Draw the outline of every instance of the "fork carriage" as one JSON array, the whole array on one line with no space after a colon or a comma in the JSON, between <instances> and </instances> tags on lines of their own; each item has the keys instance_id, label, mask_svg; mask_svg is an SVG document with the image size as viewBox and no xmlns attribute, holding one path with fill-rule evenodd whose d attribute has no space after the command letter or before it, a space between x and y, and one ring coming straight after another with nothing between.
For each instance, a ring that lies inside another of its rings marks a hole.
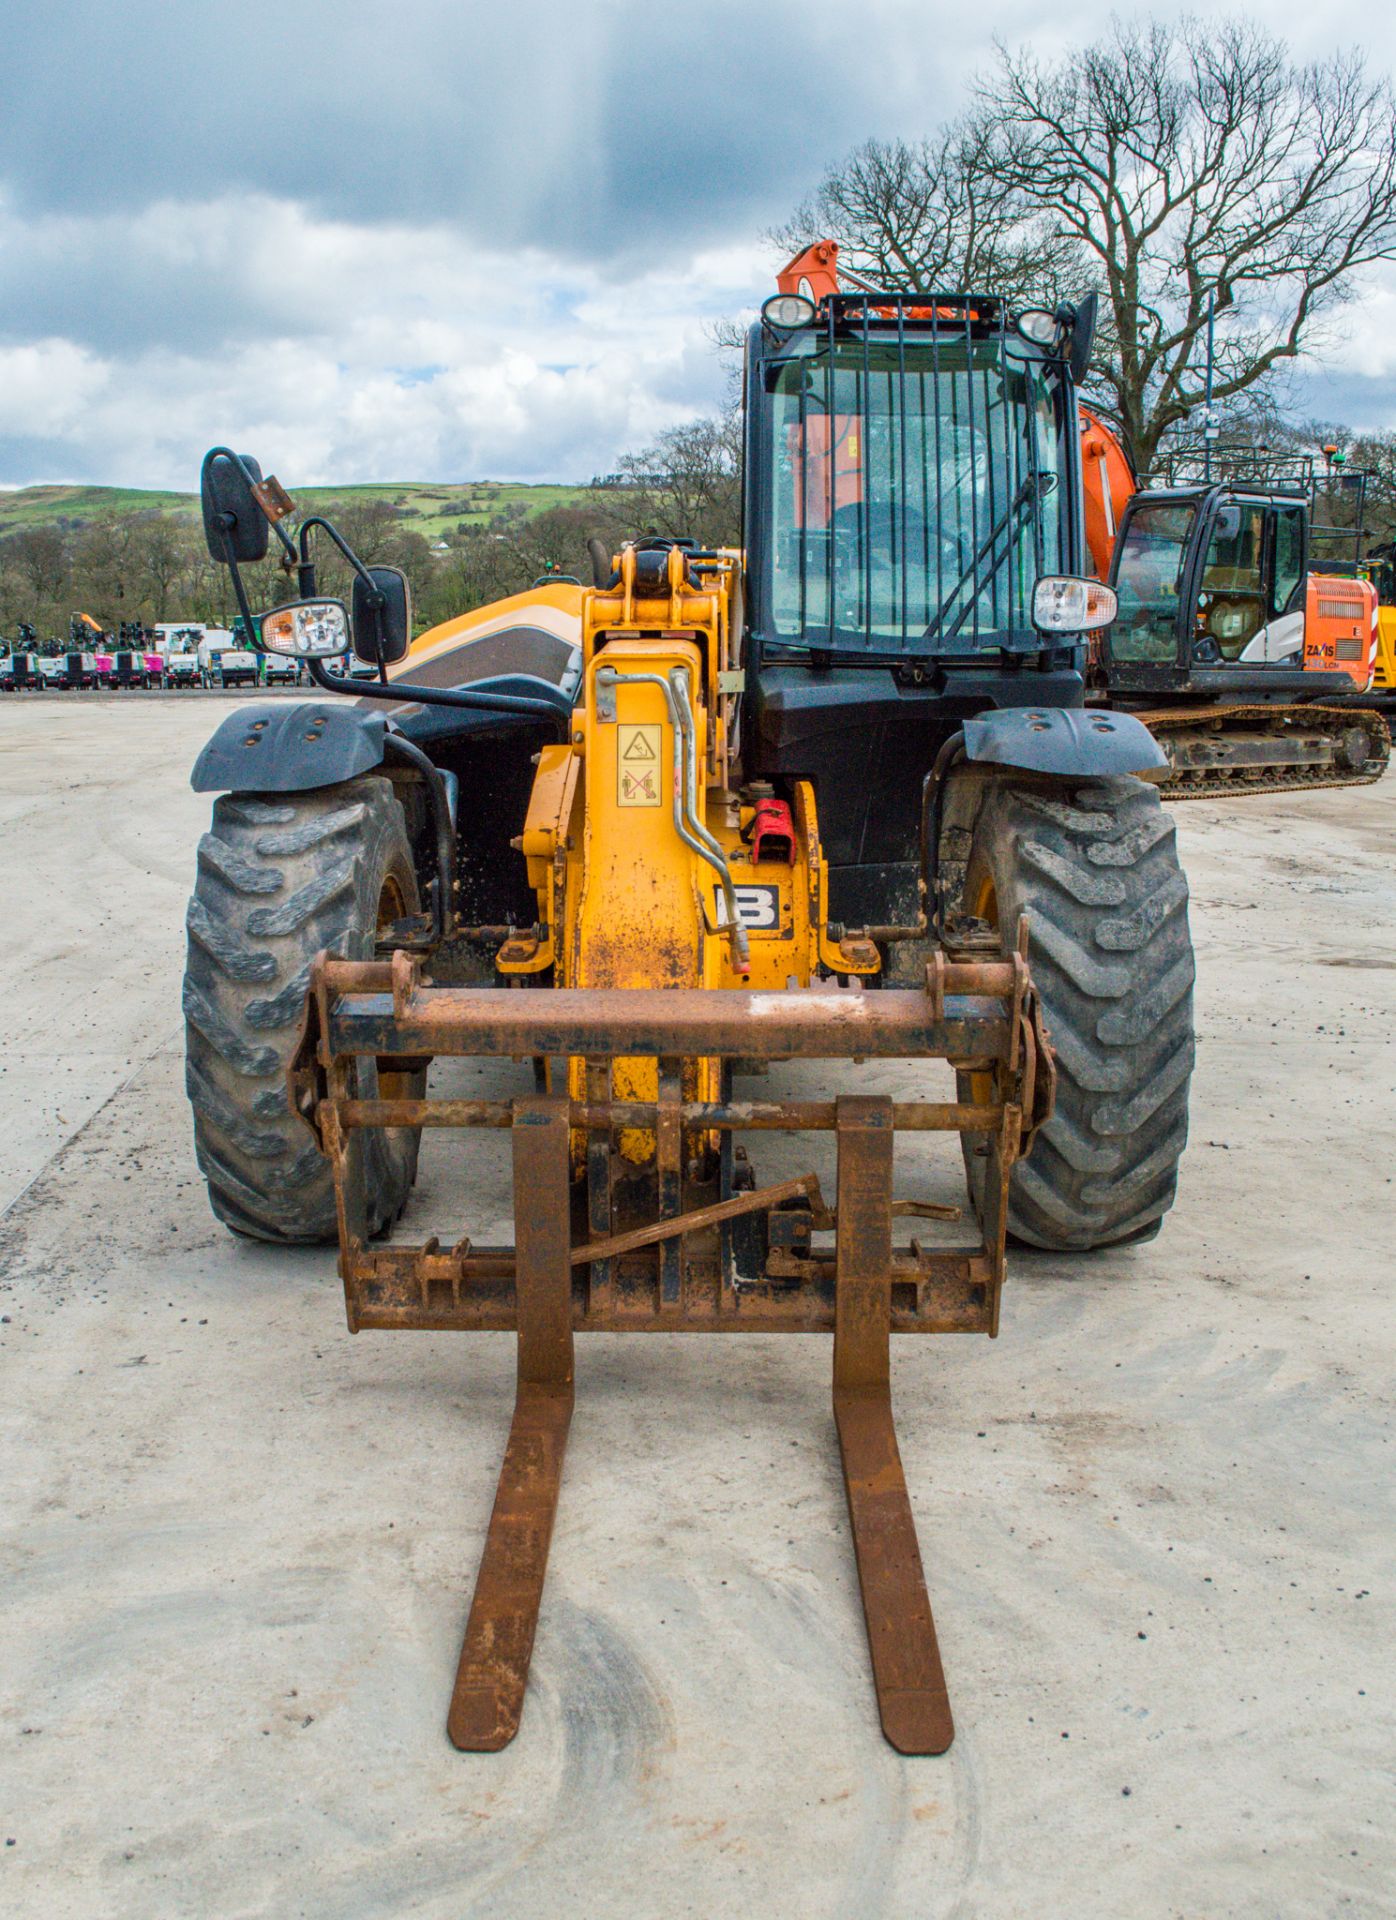
<instances>
[{"instance_id":1,"label":"fork carriage","mask_svg":"<svg viewBox=\"0 0 1396 1920\"><path fill-rule=\"evenodd\" d=\"M937 952L923 990L793 989L776 994L673 989L500 991L426 985L419 960L399 951L387 962L315 961L303 1035L289 1072L292 1103L333 1165L348 1326L360 1329L511 1330L518 1334L517 1400L447 1724L457 1747L495 1751L518 1731L574 1399L574 1331L832 1332L834 1405L881 1720L889 1741L904 1753L941 1753L954 1730L892 1418L888 1339L892 1332L997 1332L1011 1167L1051 1111L1053 1067L1022 954L956 962ZM513 1148L515 1243L507 1247L371 1242L361 1145L366 1128L508 1128ZM987 1088L983 1103L842 1095L828 1102L684 1099L685 1058L948 1060ZM981 1136L986 1165L980 1239L972 1246L893 1250L896 1214L955 1212L892 1199L893 1143L898 1130ZM360 1097L359 1064L373 1059L384 1075L416 1073L433 1057L535 1058L540 1085L556 1077L542 1064L583 1048L587 1099L545 1091L500 1100ZM829 1208L813 1173L757 1188L733 1148L739 1132L833 1132L838 1150L835 1204ZM655 1101L613 1099L611 1062L640 1057L658 1061ZM623 1162L613 1143L623 1128L653 1133L655 1151L642 1170Z\"/></svg>"}]
</instances>

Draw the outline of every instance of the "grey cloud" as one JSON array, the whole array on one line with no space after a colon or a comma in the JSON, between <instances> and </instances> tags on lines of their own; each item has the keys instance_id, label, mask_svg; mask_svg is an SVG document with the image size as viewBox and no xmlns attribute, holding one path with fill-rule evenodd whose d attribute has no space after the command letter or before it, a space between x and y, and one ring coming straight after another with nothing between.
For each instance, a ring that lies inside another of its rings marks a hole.
<instances>
[{"instance_id":1,"label":"grey cloud","mask_svg":"<svg viewBox=\"0 0 1396 1920\"><path fill-rule=\"evenodd\" d=\"M22 487L43 480L55 483L92 484L109 484L115 481L106 449L75 449L71 444L38 436L0 435L0 486Z\"/></svg>"},{"instance_id":2,"label":"grey cloud","mask_svg":"<svg viewBox=\"0 0 1396 1920\"><path fill-rule=\"evenodd\" d=\"M199 199L239 190L300 199L321 215L373 221L451 221L493 245L531 245L607 258L664 244L690 245L782 215L829 157L886 120L891 84L885 61L869 56L850 13L787 0L680 0L661 8L640 0L587 9L570 0L520 0L508 6L409 0L391 9L357 0L308 0L294 9L171 8L166 0L55 0L11 17L5 51L5 169L23 211L131 210L172 195ZM941 107L929 43L920 112L932 117Z\"/></svg>"},{"instance_id":3,"label":"grey cloud","mask_svg":"<svg viewBox=\"0 0 1396 1920\"><path fill-rule=\"evenodd\" d=\"M1390 376L1367 375L1336 368L1296 371L1288 380L1286 398L1288 411L1300 418L1348 426L1358 432L1396 429L1396 384Z\"/></svg>"},{"instance_id":4,"label":"grey cloud","mask_svg":"<svg viewBox=\"0 0 1396 1920\"><path fill-rule=\"evenodd\" d=\"M163 348L184 352L205 352L233 339L268 331L303 331L300 325L291 325L274 289L226 264L195 255L169 255L145 245L130 225L114 218L96 225L61 218L0 225L6 267L0 282L0 340L16 341L60 336L114 354Z\"/></svg>"},{"instance_id":5,"label":"grey cloud","mask_svg":"<svg viewBox=\"0 0 1396 1920\"><path fill-rule=\"evenodd\" d=\"M71 341L99 370L65 374L77 394L65 411L24 403L62 383L51 365L13 377L8 437L0 436L0 484L52 479L188 485L209 439L239 434L302 478L584 477L667 421L713 407L723 391L722 369L687 327L705 292L683 276L698 249L743 247L790 211L828 161L871 134L916 133L956 106L994 28L1066 53L1104 26L1109 0L1070 0L1046 22L1032 0L999 0L986 19L945 0L627 0L314 0L226 9L198 0L48 0L8 12L0 58L0 349ZM1392 418L1389 381L1332 375L1301 404L1333 417L1384 424ZM451 372L487 370L511 353L581 374L558 385L453 387ZM1335 14L1300 17L1296 0L1281 0L1280 31L1310 32L1316 52L1344 35ZM582 326L573 303L611 292L606 320ZM1396 33L1377 21L1363 33L1370 48Z\"/></svg>"}]
</instances>

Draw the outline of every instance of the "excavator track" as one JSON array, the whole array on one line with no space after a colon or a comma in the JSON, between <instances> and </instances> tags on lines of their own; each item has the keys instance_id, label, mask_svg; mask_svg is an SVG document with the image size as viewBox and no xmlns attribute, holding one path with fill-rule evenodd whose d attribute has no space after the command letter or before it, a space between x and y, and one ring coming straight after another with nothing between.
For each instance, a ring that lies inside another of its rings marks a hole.
<instances>
[{"instance_id":1,"label":"excavator track","mask_svg":"<svg viewBox=\"0 0 1396 1920\"><path fill-rule=\"evenodd\" d=\"M1384 716L1373 709L1307 705L1259 705L1206 708L1167 708L1136 713L1167 754L1171 766L1158 782L1163 797L1170 800L1361 786L1381 779L1391 755L1390 729ZM1332 758L1322 762L1306 756L1305 736L1333 741ZM1276 758L1266 758L1272 743Z\"/></svg>"}]
</instances>

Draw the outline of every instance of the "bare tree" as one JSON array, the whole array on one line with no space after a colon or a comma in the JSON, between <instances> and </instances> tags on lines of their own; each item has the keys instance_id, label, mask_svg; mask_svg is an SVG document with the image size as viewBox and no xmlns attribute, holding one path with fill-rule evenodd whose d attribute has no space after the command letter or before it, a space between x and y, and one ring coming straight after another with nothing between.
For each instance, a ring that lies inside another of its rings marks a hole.
<instances>
[{"instance_id":1,"label":"bare tree","mask_svg":"<svg viewBox=\"0 0 1396 1920\"><path fill-rule=\"evenodd\" d=\"M155 621L167 620L172 590L190 576L195 556L195 534L185 519L170 513L142 515L135 529L134 544L143 601L153 608Z\"/></svg>"},{"instance_id":2,"label":"bare tree","mask_svg":"<svg viewBox=\"0 0 1396 1920\"><path fill-rule=\"evenodd\" d=\"M860 275L889 290L993 292L1022 303L1049 305L1080 278L1080 251L1073 237L1053 221L1029 191L1000 177L985 161L997 129L985 115L961 119L933 137L916 143L868 141L828 171L812 196L769 238L791 254L823 236L839 241L844 262Z\"/></svg>"},{"instance_id":3,"label":"bare tree","mask_svg":"<svg viewBox=\"0 0 1396 1920\"><path fill-rule=\"evenodd\" d=\"M8 542L0 541L0 636L8 634L13 624L27 616L32 602L32 591L23 579L10 551ZM7 641L0 637L0 648L5 648Z\"/></svg>"},{"instance_id":4,"label":"bare tree","mask_svg":"<svg viewBox=\"0 0 1396 1920\"><path fill-rule=\"evenodd\" d=\"M1396 252L1396 103L1389 81L1369 79L1360 54L1342 52L1306 67L1293 64L1283 41L1252 24L1183 18L1176 25L1115 23L1103 41L1054 65L1001 49L997 72L979 85L980 109L992 133L980 158L1004 191L1023 195L1052 216L1091 261L1107 315L1097 370L1142 469L1148 471L1162 442L1204 403L1209 309L1215 322L1214 402L1221 406L1263 385L1320 337L1321 326L1352 293L1359 269Z\"/></svg>"},{"instance_id":5,"label":"bare tree","mask_svg":"<svg viewBox=\"0 0 1396 1920\"><path fill-rule=\"evenodd\" d=\"M404 516L398 508L383 499L348 496L341 501L316 502L316 510L331 520L364 563L398 566L407 575L414 599L423 593L431 570L430 544L422 534L404 523ZM313 547L320 589L327 594L348 598L352 588L353 570L327 536L315 534Z\"/></svg>"},{"instance_id":6,"label":"bare tree","mask_svg":"<svg viewBox=\"0 0 1396 1920\"><path fill-rule=\"evenodd\" d=\"M740 414L732 412L702 419L665 431L651 446L620 461L620 470L633 484L627 500L635 532L649 531L673 537L691 537L704 547L740 545L741 443Z\"/></svg>"},{"instance_id":7,"label":"bare tree","mask_svg":"<svg viewBox=\"0 0 1396 1920\"><path fill-rule=\"evenodd\" d=\"M5 545L7 558L29 589L35 601L55 601L60 597L68 579L71 557L71 544L65 529L56 523L42 523L22 528L7 539Z\"/></svg>"},{"instance_id":8,"label":"bare tree","mask_svg":"<svg viewBox=\"0 0 1396 1920\"><path fill-rule=\"evenodd\" d=\"M72 569L74 590L93 604L85 609L108 624L137 615L140 605L138 531L131 517L114 510L87 521L76 538Z\"/></svg>"},{"instance_id":9,"label":"bare tree","mask_svg":"<svg viewBox=\"0 0 1396 1920\"><path fill-rule=\"evenodd\" d=\"M1396 431L1370 432L1352 436L1340 430L1331 434L1331 440L1339 445L1349 469L1368 475L1367 492L1368 521L1374 538L1389 543L1396 534Z\"/></svg>"}]
</instances>

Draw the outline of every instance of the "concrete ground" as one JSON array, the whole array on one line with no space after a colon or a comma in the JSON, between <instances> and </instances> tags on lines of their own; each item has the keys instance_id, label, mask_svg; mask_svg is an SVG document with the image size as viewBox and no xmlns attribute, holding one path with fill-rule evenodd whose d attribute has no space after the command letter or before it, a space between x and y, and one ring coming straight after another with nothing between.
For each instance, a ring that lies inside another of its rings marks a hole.
<instances>
[{"instance_id":1,"label":"concrete ground","mask_svg":"<svg viewBox=\"0 0 1396 1920\"><path fill-rule=\"evenodd\" d=\"M178 1004L183 907L206 807L185 780L218 702L0 702L0 1040L0 1569L0 1909L21 1916L740 1916L1384 1917L1396 1909L1392 1798L1392 1179L1396 1169L1396 786L1179 808L1199 955L1200 1059L1181 1197L1158 1242L1087 1260L1016 1257L999 1341L899 1341L894 1359L900 1432L959 1730L946 1759L903 1760L878 1734L830 1410L827 1341L588 1338L578 1350L578 1400L523 1732L502 1756L462 1757L446 1744L443 1716L512 1403L509 1337L346 1335L331 1254L239 1244L211 1220L193 1162L182 1085ZM418 1220L487 1234L507 1200L497 1169L467 1184L440 1134L425 1159ZM918 1192L957 1196L955 1147L914 1169Z\"/></svg>"}]
</instances>

